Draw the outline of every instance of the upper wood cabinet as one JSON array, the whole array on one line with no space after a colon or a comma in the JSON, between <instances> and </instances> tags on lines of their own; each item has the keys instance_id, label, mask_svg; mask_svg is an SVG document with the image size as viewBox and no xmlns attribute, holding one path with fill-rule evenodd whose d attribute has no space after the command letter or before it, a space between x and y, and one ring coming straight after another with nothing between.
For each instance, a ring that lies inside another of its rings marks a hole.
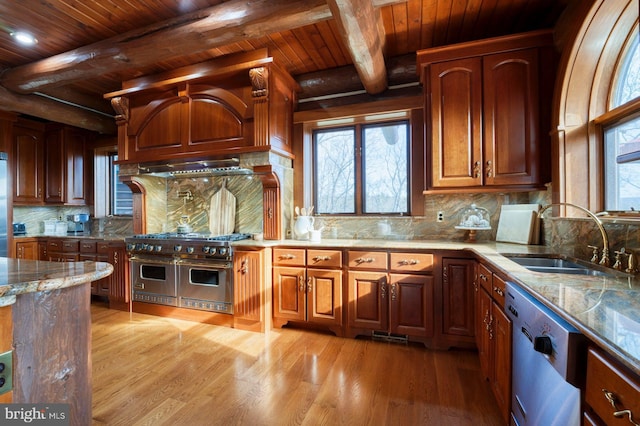
<instances>
[{"instance_id":1,"label":"upper wood cabinet","mask_svg":"<svg viewBox=\"0 0 640 426\"><path fill-rule=\"evenodd\" d=\"M45 192L44 201L48 203L72 205L86 205L90 188L88 176L88 164L85 160L85 153L90 133L81 129L58 125L47 126L45 151L46 155L45 166Z\"/></svg>"},{"instance_id":2,"label":"upper wood cabinet","mask_svg":"<svg viewBox=\"0 0 640 426\"><path fill-rule=\"evenodd\" d=\"M425 92L428 158L426 178L428 190L438 190L464 187L481 191L493 188L539 188L548 180L549 160L540 154L548 149L548 114L541 112L541 103L549 104L553 77L549 75L552 36L550 32L536 32L530 34L506 37L425 50L418 52L418 63Z\"/></svg>"},{"instance_id":3,"label":"upper wood cabinet","mask_svg":"<svg viewBox=\"0 0 640 426\"><path fill-rule=\"evenodd\" d=\"M42 204L44 193L44 124L33 122L20 121L13 127L13 139L14 139L12 168L13 172L13 200L15 205L23 205Z\"/></svg>"},{"instance_id":4,"label":"upper wood cabinet","mask_svg":"<svg viewBox=\"0 0 640 426\"><path fill-rule=\"evenodd\" d=\"M277 66L263 49L184 68L158 75L123 82L123 90L108 94L117 113L116 120L119 130L119 159L120 163L189 160L231 155L258 150L265 151L272 149L285 154L291 154L293 110L296 98L295 91L297 85L290 75Z\"/></svg>"}]
</instances>

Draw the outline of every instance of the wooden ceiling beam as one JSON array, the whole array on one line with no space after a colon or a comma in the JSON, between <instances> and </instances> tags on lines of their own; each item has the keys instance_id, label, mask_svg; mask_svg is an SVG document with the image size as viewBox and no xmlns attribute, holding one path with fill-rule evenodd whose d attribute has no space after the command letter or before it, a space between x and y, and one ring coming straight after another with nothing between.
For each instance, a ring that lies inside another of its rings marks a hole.
<instances>
[{"instance_id":1,"label":"wooden ceiling beam","mask_svg":"<svg viewBox=\"0 0 640 426\"><path fill-rule=\"evenodd\" d=\"M384 57L384 46L385 40L379 12L374 7L371 0L326 0L336 22L343 41L349 51L355 67L365 89L370 94L377 94L383 92L387 87L387 78Z\"/></svg>"},{"instance_id":2,"label":"wooden ceiling beam","mask_svg":"<svg viewBox=\"0 0 640 426\"><path fill-rule=\"evenodd\" d=\"M0 84L10 90L20 93L42 92L51 87L56 87L104 74L139 68L188 54L194 54L234 43L266 36L270 34L320 22L332 18L332 13L325 0L231 0L211 7L132 31L95 43L28 64L5 70L0 77ZM406 1L402 0L376 0L375 6L383 6ZM360 54L353 58L366 60L366 55ZM369 5L369 9L373 10L372 0L365 0ZM364 30L358 30L356 37L365 34ZM373 18L367 16L364 22L370 22ZM347 16L347 11L340 13Z\"/></svg>"}]
</instances>

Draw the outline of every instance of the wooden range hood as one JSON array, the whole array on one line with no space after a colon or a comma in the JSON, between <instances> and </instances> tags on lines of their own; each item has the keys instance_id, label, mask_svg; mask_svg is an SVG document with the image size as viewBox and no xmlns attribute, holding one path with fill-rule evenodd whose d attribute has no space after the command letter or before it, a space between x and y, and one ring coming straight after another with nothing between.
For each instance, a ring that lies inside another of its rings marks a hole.
<instances>
[{"instance_id":1,"label":"wooden range hood","mask_svg":"<svg viewBox=\"0 0 640 426\"><path fill-rule=\"evenodd\" d=\"M242 156L263 159L251 165L251 169L261 179L263 186L263 222L265 239L283 239L283 197L281 191L284 174L281 161L270 161L274 155L290 162L292 158L292 121L298 87L292 77L276 64L264 49L182 68L155 76L141 78L124 82L122 90L105 95L111 102L117 114L120 177L134 192L134 233L145 233L145 189L134 180L143 168L154 168L159 164L182 164L207 160L217 161Z\"/></svg>"}]
</instances>

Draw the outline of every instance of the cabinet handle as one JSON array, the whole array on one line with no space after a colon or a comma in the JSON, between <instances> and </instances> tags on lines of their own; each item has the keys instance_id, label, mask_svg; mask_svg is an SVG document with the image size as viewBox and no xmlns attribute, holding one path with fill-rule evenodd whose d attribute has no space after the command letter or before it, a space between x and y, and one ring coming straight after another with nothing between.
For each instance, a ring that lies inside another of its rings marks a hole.
<instances>
[{"instance_id":1,"label":"cabinet handle","mask_svg":"<svg viewBox=\"0 0 640 426\"><path fill-rule=\"evenodd\" d=\"M626 415L630 423L636 426L640 426L640 423L634 421L632 411L628 409L618 410L617 405L617 398L615 394L605 389L602 389L604 395L607 400L611 405L615 411L613 412L613 416L618 418L622 417Z\"/></svg>"},{"instance_id":2,"label":"cabinet handle","mask_svg":"<svg viewBox=\"0 0 640 426\"><path fill-rule=\"evenodd\" d=\"M473 174L474 178L479 178L480 176L480 169L481 165L480 161L475 161L477 162L474 162L473 170Z\"/></svg>"},{"instance_id":3,"label":"cabinet handle","mask_svg":"<svg viewBox=\"0 0 640 426\"><path fill-rule=\"evenodd\" d=\"M481 273L480 272L479 276L482 281L487 282L488 280L487 276Z\"/></svg>"},{"instance_id":4,"label":"cabinet handle","mask_svg":"<svg viewBox=\"0 0 640 426\"><path fill-rule=\"evenodd\" d=\"M419 260L413 259L404 259L399 262L402 265L417 265L419 262Z\"/></svg>"},{"instance_id":5,"label":"cabinet handle","mask_svg":"<svg viewBox=\"0 0 640 426\"><path fill-rule=\"evenodd\" d=\"M380 283L381 288L380 291L380 295L381 299L386 299L387 287L385 278L383 278L379 281Z\"/></svg>"},{"instance_id":6,"label":"cabinet handle","mask_svg":"<svg viewBox=\"0 0 640 426\"><path fill-rule=\"evenodd\" d=\"M295 255L288 253L280 256L280 259L284 260L288 260L295 259L296 257Z\"/></svg>"},{"instance_id":7,"label":"cabinet handle","mask_svg":"<svg viewBox=\"0 0 640 426\"><path fill-rule=\"evenodd\" d=\"M248 263L247 259L243 259L241 263L240 271L242 274L246 274L248 271Z\"/></svg>"},{"instance_id":8,"label":"cabinet handle","mask_svg":"<svg viewBox=\"0 0 640 426\"><path fill-rule=\"evenodd\" d=\"M305 284L303 275L300 275L299 278L299 290L300 292L304 292L305 290Z\"/></svg>"},{"instance_id":9,"label":"cabinet handle","mask_svg":"<svg viewBox=\"0 0 640 426\"><path fill-rule=\"evenodd\" d=\"M489 159L486 163L486 176L488 177L492 177L493 173L492 165L492 161L490 160Z\"/></svg>"},{"instance_id":10,"label":"cabinet handle","mask_svg":"<svg viewBox=\"0 0 640 426\"><path fill-rule=\"evenodd\" d=\"M307 293L312 293L313 287L313 282L312 277L308 277L307 282Z\"/></svg>"},{"instance_id":11,"label":"cabinet handle","mask_svg":"<svg viewBox=\"0 0 640 426\"><path fill-rule=\"evenodd\" d=\"M391 284L391 299L392 301L396 301L397 297L397 285L398 284L395 283Z\"/></svg>"},{"instance_id":12,"label":"cabinet handle","mask_svg":"<svg viewBox=\"0 0 640 426\"><path fill-rule=\"evenodd\" d=\"M495 293L496 293L500 296L502 297L504 296L504 292L498 287L494 287L493 289Z\"/></svg>"},{"instance_id":13,"label":"cabinet handle","mask_svg":"<svg viewBox=\"0 0 640 426\"><path fill-rule=\"evenodd\" d=\"M329 256L316 256L312 259L314 262L327 261L331 260L331 257Z\"/></svg>"},{"instance_id":14,"label":"cabinet handle","mask_svg":"<svg viewBox=\"0 0 640 426\"><path fill-rule=\"evenodd\" d=\"M114 257L113 255L114 263L115 264L117 265L118 263L118 252L114 252Z\"/></svg>"},{"instance_id":15,"label":"cabinet handle","mask_svg":"<svg viewBox=\"0 0 640 426\"><path fill-rule=\"evenodd\" d=\"M371 263L375 260L372 258L359 258L355 259L355 261L357 264L366 263Z\"/></svg>"},{"instance_id":16,"label":"cabinet handle","mask_svg":"<svg viewBox=\"0 0 640 426\"><path fill-rule=\"evenodd\" d=\"M493 331L492 329L493 317L491 314L489 318L489 324L488 322L487 328L489 332L489 340L493 340Z\"/></svg>"}]
</instances>

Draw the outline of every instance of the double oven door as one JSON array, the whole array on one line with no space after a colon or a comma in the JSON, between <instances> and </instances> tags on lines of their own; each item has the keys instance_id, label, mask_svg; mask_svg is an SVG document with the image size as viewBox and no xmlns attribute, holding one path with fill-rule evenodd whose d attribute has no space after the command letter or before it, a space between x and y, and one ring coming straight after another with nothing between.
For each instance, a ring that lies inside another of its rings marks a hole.
<instances>
[{"instance_id":1,"label":"double oven door","mask_svg":"<svg viewBox=\"0 0 640 426\"><path fill-rule=\"evenodd\" d=\"M188 308L222 313L233 314L233 293L232 262L228 261L185 259L180 259L177 266L178 284L178 306Z\"/></svg>"},{"instance_id":2,"label":"double oven door","mask_svg":"<svg viewBox=\"0 0 640 426\"><path fill-rule=\"evenodd\" d=\"M178 306L177 291L177 269L176 262L173 258L160 256L133 256L130 260L133 300L136 301L159 304L171 306Z\"/></svg>"}]
</instances>

